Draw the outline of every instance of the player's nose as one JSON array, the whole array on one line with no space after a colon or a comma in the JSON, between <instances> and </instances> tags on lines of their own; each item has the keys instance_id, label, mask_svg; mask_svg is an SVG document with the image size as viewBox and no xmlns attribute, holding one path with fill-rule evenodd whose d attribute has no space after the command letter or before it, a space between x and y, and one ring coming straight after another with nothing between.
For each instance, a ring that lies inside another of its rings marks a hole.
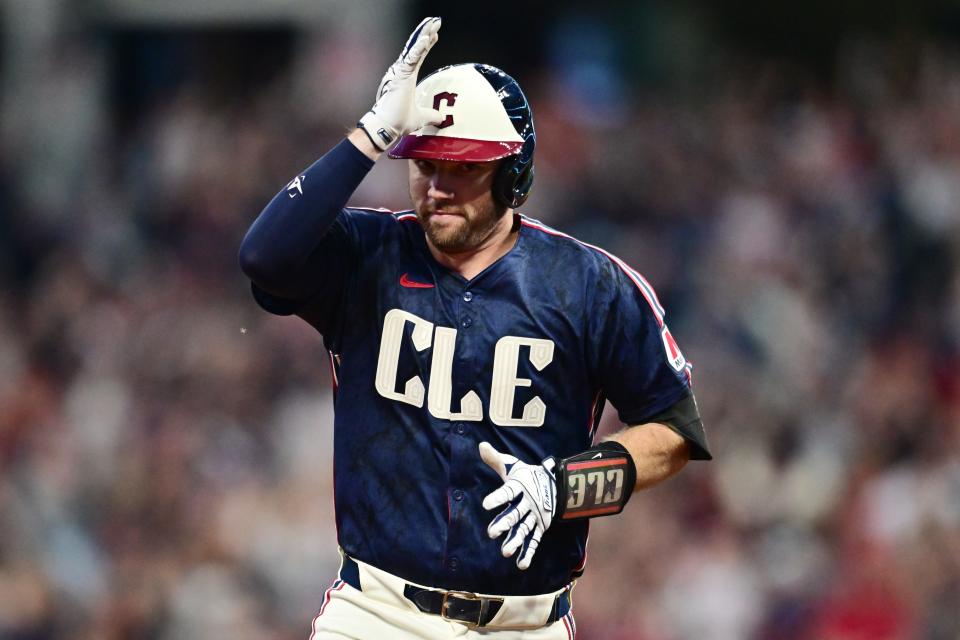
<instances>
[{"instance_id":1,"label":"player's nose","mask_svg":"<svg viewBox=\"0 0 960 640\"><path fill-rule=\"evenodd\" d=\"M447 200L454 197L454 192L452 188L442 177L435 175L430 180L428 185L427 196L435 200Z\"/></svg>"}]
</instances>

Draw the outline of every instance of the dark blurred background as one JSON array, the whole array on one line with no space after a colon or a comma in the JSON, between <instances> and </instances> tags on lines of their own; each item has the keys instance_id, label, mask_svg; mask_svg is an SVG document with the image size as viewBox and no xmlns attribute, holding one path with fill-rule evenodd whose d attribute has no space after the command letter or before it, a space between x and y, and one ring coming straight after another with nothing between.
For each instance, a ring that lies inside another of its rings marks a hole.
<instances>
[{"instance_id":1,"label":"dark blurred background","mask_svg":"<svg viewBox=\"0 0 960 640\"><path fill-rule=\"evenodd\" d=\"M635 497L625 514L593 523L587 572L574 594L579 638L586 640L785 639L789 640L952 639L960 638L960 279L960 6L955 3L591 2L488 3L260 0L0 0L0 639L302 639L338 566L331 496L332 407L326 356L318 336L302 322L268 316L254 305L235 256L245 229L276 190L343 136L369 106L380 77L421 16L443 15L442 34L423 71L466 60L492 63L515 75L533 102L538 130L537 181L524 213L617 253L654 283L688 359L716 461L692 464L676 479ZM384 159L356 193L354 204L406 208L405 165Z\"/></svg>"}]
</instances>

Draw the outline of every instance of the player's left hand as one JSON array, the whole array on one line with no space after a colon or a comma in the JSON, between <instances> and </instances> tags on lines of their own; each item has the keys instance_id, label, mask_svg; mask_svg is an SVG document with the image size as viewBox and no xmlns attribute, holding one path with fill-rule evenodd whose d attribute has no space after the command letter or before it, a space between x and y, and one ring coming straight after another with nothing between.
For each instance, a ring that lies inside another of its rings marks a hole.
<instances>
[{"instance_id":1,"label":"player's left hand","mask_svg":"<svg viewBox=\"0 0 960 640\"><path fill-rule=\"evenodd\" d=\"M501 548L504 557L510 557L517 552L517 567L523 571L529 567L543 533L549 528L556 509L556 481L554 470L557 461L551 456L538 465L521 462L514 456L498 452L493 446L483 441L479 446L480 455L483 461L497 472L504 484L484 498L482 505L487 511L507 504L505 509L490 522L487 532L491 539L506 533Z\"/></svg>"}]
</instances>

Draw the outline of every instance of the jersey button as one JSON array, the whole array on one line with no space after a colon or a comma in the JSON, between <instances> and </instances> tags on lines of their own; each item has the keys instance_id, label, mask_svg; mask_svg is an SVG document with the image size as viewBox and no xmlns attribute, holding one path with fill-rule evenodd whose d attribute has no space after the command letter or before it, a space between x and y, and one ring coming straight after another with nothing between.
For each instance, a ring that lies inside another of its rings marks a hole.
<instances>
[{"instance_id":1,"label":"jersey button","mask_svg":"<svg viewBox=\"0 0 960 640\"><path fill-rule=\"evenodd\" d=\"M452 572L456 572L459 567L459 559L454 557L449 558L447 563L448 569Z\"/></svg>"},{"instance_id":2,"label":"jersey button","mask_svg":"<svg viewBox=\"0 0 960 640\"><path fill-rule=\"evenodd\" d=\"M463 435L466 431L466 426L462 423L456 423L455 428L455 432L459 435Z\"/></svg>"},{"instance_id":3,"label":"jersey button","mask_svg":"<svg viewBox=\"0 0 960 640\"><path fill-rule=\"evenodd\" d=\"M467 291L463 294L462 298L465 302L469 302L473 299L473 295L471 291Z\"/></svg>"},{"instance_id":4,"label":"jersey button","mask_svg":"<svg viewBox=\"0 0 960 640\"><path fill-rule=\"evenodd\" d=\"M464 497L464 492L461 490L457 489L452 492L452 496L455 501L461 501Z\"/></svg>"},{"instance_id":5,"label":"jersey button","mask_svg":"<svg viewBox=\"0 0 960 640\"><path fill-rule=\"evenodd\" d=\"M465 317L462 322L462 326L465 328L469 328L473 323L473 319L469 317Z\"/></svg>"}]
</instances>

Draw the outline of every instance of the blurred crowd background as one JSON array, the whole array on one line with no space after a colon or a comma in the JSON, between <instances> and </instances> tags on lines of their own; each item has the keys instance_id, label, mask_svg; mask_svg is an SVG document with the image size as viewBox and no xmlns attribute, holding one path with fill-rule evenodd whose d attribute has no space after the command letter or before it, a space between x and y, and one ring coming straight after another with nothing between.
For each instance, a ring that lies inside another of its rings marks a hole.
<instances>
[{"instance_id":1,"label":"blurred crowd background","mask_svg":"<svg viewBox=\"0 0 960 640\"><path fill-rule=\"evenodd\" d=\"M185 2L3 0L0 11L0 639L303 639L338 564L331 495L332 406L326 352L309 326L259 311L235 260L245 229L273 194L342 136L369 106L381 75L420 16L443 15L443 29L424 71L469 59L499 65L517 77L534 105L538 135L536 184L524 213L615 252L648 277L664 302L673 333L694 365L694 385L716 457L633 499L625 514L593 523L587 572L574 593L581 640L960 639L960 186L960 11L943 2L888 9L843 0L786 8L752 2L592 3L590 12L571 2L477 5L431 2ZM384 159L355 195L354 204L406 208L405 165Z\"/></svg>"}]
</instances>

